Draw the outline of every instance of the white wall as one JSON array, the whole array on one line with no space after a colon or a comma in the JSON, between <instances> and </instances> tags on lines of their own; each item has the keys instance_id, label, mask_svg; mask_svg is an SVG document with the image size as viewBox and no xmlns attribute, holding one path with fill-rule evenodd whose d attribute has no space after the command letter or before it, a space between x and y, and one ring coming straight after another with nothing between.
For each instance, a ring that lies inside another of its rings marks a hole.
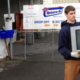
<instances>
[{"instance_id":1,"label":"white wall","mask_svg":"<svg viewBox=\"0 0 80 80\"><path fill-rule=\"evenodd\" d=\"M53 0L43 0L43 4L47 5L48 4L53 4Z\"/></svg>"},{"instance_id":2,"label":"white wall","mask_svg":"<svg viewBox=\"0 0 80 80\"><path fill-rule=\"evenodd\" d=\"M43 0L43 4L46 4L44 5L49 4L53 4L66 3L76 3L80 2L80 0Z\"/></svg>"},{"instance_id":3,"label":"white wall","mask_svg":"<svg viewBox=\"0 0 80 80\"><path fill-rule=\"evenodd\" d=\"M78 0L53 0L54 5L55 4L60 3L76 3L80 1Z\"/></svg>"}]
</instances>

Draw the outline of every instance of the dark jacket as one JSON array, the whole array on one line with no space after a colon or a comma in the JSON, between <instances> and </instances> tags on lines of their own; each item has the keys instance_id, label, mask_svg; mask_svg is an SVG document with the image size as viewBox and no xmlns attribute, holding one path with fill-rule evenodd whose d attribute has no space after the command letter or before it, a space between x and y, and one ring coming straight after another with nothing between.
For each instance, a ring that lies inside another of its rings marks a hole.
<instances>
[{"instance_id":1,"label":"dark jacket","mask_svg":"<svg viewBox=\"0 0 80 80\"><path fill-rule=\"evenodd\" d=\"M80 26L80 22L75 22L74 24L68 23L66 22L68 21L65 21L61 23L61 29L59 33L58 46L58 50L61 55L63 55L64 59L69 60L76 60L80 59L80 58L77 58L71 57L70 53L72 52L71 42L71 38L70 27L79 26Z\"/></svg>"}]
</instances>

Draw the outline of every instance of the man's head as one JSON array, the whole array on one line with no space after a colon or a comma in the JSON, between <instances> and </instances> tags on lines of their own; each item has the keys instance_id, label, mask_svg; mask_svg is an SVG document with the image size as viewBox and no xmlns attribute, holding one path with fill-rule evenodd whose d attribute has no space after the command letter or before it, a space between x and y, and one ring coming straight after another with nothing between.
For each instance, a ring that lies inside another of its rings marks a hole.
<instances>
[{"instance_id":1,"label":"man's head","mask_svg":"<svg viewBox=\"0 0 80 80\"><path fill-rule=\"evenodd\" d=\"M70 22L74 22L75 20L75 8L72 6L67 6L64 11L67 18L67 21Z\"/></svg>"}]
</instances>

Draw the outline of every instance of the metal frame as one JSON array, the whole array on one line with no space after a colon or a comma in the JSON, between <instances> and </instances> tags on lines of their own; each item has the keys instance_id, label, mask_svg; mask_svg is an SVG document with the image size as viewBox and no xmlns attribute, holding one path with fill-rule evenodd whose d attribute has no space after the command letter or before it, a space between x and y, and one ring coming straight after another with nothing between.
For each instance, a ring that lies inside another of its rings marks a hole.
<instances>
[{"instance_id":1,"label":"metal frame","mask_svg":"<svg viewBox=\"0 0 80 80\"><path fill-rule=\"evenodd\" d=\"M8 6L8 16L10 19L10 0L7 0Z\"/></svg>"}]
</instances>

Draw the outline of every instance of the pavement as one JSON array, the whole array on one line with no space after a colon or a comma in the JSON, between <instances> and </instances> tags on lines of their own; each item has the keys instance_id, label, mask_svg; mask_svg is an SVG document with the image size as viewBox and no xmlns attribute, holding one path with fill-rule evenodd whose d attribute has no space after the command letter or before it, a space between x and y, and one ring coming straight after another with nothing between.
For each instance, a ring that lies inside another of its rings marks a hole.
<instances>
[{"instance_id":1,"label":"pavement","mask_svg":"<svg viewBox=\"0 0 80 80\"><path fill-rule=\"evenodd\" d=\"M19 63L16 63L15 67L14 64L15 62L14 61L10 64L10 61L8 65L10 65L12 66L7 66L7 65L3 68L6 69L1 72L0 73L0 80L63 80L63 79L64 65L63 67L64 63L60 63L56 64L55 62L49 61L23 61Z\"/></svg>"},{"instance_id":2,"label":"pavement","mask_svg":"<svg viewBox=\"0 0 80 80\"><path fill-rule=\"evenodd\" d=\"M1 62L0 67L0 80L64 80L64 62L60 62L50 61L26 61L22 60L24 61L14 60L10 60L12 61L7 61ZM80 80L80 76L78 76L77 80Z\"/></svg>"},{"instance_id":3,"label":"pavement","mask_svg":"<svg viewBox=\"0 0 80 80\"><path fill-rule=\"evenodd\" d=\"M10 70L8 69L18 66L22 61L23 60L18 60L12 59L14 60L5 60L0 62L0 73L6 70Z\"/></svg>"}]
</instances>

